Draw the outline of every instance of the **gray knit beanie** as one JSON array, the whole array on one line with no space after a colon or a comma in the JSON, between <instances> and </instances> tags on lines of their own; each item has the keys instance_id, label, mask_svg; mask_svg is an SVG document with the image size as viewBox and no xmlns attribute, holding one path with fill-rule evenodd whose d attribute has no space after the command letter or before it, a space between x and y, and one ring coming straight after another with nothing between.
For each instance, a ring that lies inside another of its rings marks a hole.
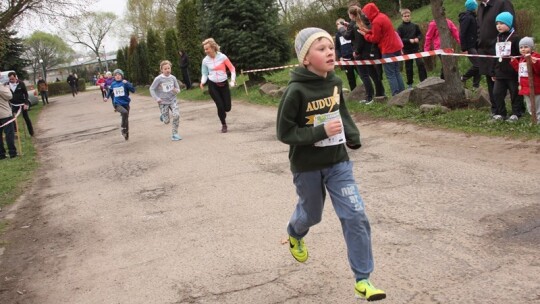
<instances>
[{"instance_id":1,"label":"gray knit beanie","mask_svg":"<svg viewBox=\"0 0 540 304\"><path fill-rule=\"evenodd\" d=\"M532 49L533 51L535 46L533 38L529 37L525 37L520 40L519 44L520 48L522 46L527 46Z\"/></svg>"},{"instance_id":2,"label":"gray knit beanie","mask_svg":"<svg viewBox=\"0 0 540 304\"><path fill-rule=\"evenodd\" d=\"M322 29L313 27L309 27L301 30L297 35L295 39L295 49L300 66L302 65L305 58L311 45L315 40L319 38L324 37L328 39L333 43L334 43L332 36L329 33Z\"/></svg>"},{"instance_id":3,"label":"gray knit beanie","mask_svg":"<svg viewBox=\"0 0 540 304\"><path fill-rule=\"evenodd\" d=\"M113 71L113 75L120 74L123 78L124 76L124 72L120 69L116 69Z\"/></svg>"}]
</instances>

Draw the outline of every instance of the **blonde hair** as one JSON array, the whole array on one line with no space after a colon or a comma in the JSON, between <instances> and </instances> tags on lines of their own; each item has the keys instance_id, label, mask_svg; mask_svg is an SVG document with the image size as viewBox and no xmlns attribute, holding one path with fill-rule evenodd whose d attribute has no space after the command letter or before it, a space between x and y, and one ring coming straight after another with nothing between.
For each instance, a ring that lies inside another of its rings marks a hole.
<instances>
[{"instance_id":1,"label":"blonde hair","mask_svg":"<svg viewBox=\"0 0 540 304\"><path fill-rule=\"evenodd\" d=\"M207 44L216 52L218 52L220 51L220 47L213 38L209 38L205 40L202 43L203 46Z\"/></svg>"},{"instance_id":2,"label":"blonde hair","mask_svg":"<svg viewBox=\"0 0 540 304\"><path fill-rule=\"evenodd\" d=\"M160 62L160 69L161 71L164 65L168 65L171 66L172 69L172 64L171 62L167 60L164 60Z\"/></svg>"},{"instance_id":3,"label":"blonde hair","mask_svg":"<svg viewBox=\"0 0 540 304\"><path fill-rule=\"evenodd\" d=\"M402 17L404 14L409 14L410 16L411 12L410 10L405 8L406 9L402 9L401 12Z\"/></svg>"}]
</instances>

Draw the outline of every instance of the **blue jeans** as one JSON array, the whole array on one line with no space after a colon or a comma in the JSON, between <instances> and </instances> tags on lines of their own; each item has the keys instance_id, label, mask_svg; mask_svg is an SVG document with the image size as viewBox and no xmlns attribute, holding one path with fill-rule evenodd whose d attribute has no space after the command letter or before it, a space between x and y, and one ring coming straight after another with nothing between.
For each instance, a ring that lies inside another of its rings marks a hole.
<instances>
[{"instance_id":1,"label":"blue jeans","mask_svg":"<svg viewBox=\"0 0 540 304\"><path fill-rule=\"evenodd\" d=\"M384 71L389 82L390 87L392 92L392 96L396 95L405 89L404 83L401 75L399 69L399 64L400 63L396 62L389 63L383 64ZM401 55L401 51L397 51L393 53L382 54L382 58L386 58L393 57Z\"/></svg>"},{"instance_id":2,"label":"blue jeans","mask_svg":"<svg viewBox=\"0 0 540 304\"><path fill-rule=\"evenodd\" d=\"M357 280L367 279L374 268L372 252L369 220L365 213L364 203L359 193L358 188L353 176L352 164L349 160L325 169L314 171L294 173L294 182L299 198L295 210L292 215L287 228L289 235L299 239L307 235L309 228L321 221L327 190L330 196L335 212L340 220L346 244L350 266Z\"/></svg>"}]
</instances>

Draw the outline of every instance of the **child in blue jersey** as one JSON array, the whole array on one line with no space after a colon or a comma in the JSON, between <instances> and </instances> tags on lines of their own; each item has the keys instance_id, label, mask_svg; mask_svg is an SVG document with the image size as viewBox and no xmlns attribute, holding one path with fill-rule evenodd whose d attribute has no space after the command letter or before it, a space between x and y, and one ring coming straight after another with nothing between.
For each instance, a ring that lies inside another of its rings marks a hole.
<instances>
[{"instance_id":1,"label":"child in blue jersey","mask_svg":"<svg viewBox=\"0 0 540 304\"><path fill-rule=\"evenodd\" d=\"M120 113L122 118L121 123L121 133L125 140L129 140L128 117L129 117L130 103L131 100L129 96L129 92L135 93L135 87L130 83L127 80L123 79L124 75L124 71L117 69L113 72L115 80L111 84L107 93L107 97L103 99L105 103L112 94L112 99L113 105L116 111Z\"/></svg>"},{"instance_id":2,"label":"child in blue jersey","mask_svg":"<svg viewBox=\"0 0 540 304\"><path fill-rule=\"evenodd\" d=\"M180 115L178 106L176 96L180 91L180 87L176 78L171 72L172 65L170 61L165 60L160 63L160 69L162 73L155 78L150 88L150 93L159 106L161 114L160 119L167 125L170 121L170 115L169 110L172 114L172 134L171 139L174 141L178 141L182 139L178 132Z\"/></svg>"}]
</instances>

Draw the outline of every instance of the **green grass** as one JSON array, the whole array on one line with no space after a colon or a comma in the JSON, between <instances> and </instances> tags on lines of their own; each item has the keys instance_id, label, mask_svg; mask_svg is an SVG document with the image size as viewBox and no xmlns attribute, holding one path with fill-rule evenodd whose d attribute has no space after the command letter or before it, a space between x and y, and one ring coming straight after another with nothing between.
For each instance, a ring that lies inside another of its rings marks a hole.
<instances>
[{"instance_id":1,"label":"green grass","mask_svg":"<svg viewBox=\"0 0 540 304\"><path fill-rule=\"evenodd\" d=\"M17 158L0 160L0 207L2 207L12 203L23 193L28 182L32 179L34 171L38 168L38 163L36 157L36 152L32 142L31 137L20 132L20 136L23 155L21 153L17 139L15 141L19 155ZM41 103L40 105L33 106L29 112L32 121L35 125L37 121L37 117L42 107ZM19 116L18 123L20 131L26 130L22 116Z\"/></svg>"}]
</instances>

